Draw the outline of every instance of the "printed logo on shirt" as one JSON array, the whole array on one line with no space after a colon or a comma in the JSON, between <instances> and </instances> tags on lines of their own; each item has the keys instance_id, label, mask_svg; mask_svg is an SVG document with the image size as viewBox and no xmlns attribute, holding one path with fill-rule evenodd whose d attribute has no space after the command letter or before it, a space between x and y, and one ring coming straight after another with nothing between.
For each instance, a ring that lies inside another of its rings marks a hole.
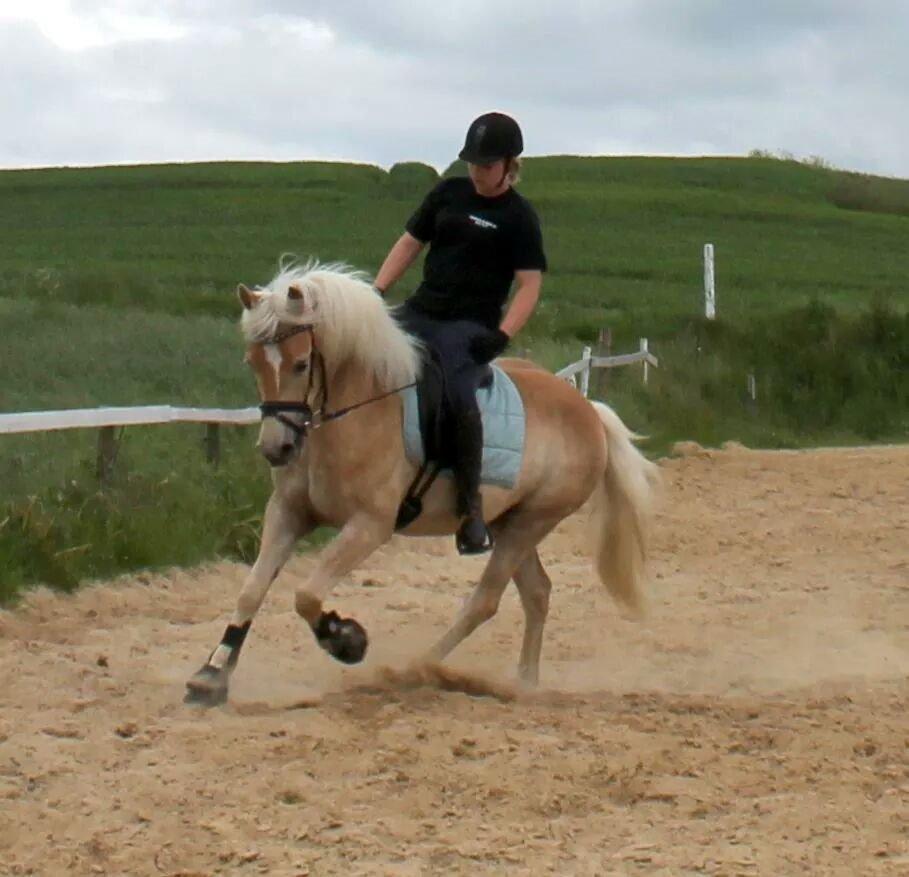
<instances>
[{"instance_id":1,"label":"printed logo on shirt","mask_svg":"<svg viewBox=\"0 0 909 877\"><path fill-rule=\"evenodd\" d=\"M483 228L494 229L498 229L498 227L495 223L472 214L469 214L469 219L476 225Z\"/></svg>"}]
</instances>

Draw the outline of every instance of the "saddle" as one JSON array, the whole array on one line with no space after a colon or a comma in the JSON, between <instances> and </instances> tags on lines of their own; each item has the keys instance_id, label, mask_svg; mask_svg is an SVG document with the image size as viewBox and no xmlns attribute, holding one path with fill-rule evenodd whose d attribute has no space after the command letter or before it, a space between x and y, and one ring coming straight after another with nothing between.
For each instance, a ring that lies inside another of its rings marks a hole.
<instances>
[{"instance_id":1,"label":"saddle","mask_svg":"<svg viewBox=\"0 0 909 877\"><path fill-rule=\"evenodd\" d=\"M442 470L453 468L455 460L455 453L451 438L454 433L453 413L446 399L443 371L436 350L426 349L423 355L423 366L416 387L420 431L422 438L425 459L400 506L395 529L400 530L412 523L422 513L422 499ZM478 388L489 388L494 377L491 365L485 365L482 372Z\"/></svg>"}]
</instances>

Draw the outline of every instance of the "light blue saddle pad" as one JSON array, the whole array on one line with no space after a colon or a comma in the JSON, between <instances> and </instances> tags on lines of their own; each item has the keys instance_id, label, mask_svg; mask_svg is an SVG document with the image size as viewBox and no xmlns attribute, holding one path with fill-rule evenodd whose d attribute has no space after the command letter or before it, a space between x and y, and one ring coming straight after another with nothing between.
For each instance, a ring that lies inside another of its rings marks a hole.
<instances>
[{"instance_id":1,"label":"light blue saddle pad","mask_svg":"<svg viewBox=\"0 0 909 877\"><path fill-rule=\"evenodd\" d=\"M525 435L525 413L522 399L513 381L498 367L492 366L493 380L489 388L476 391L482 418L484 441L481 476L482 483L508 488L514 487L520 471L523 456ZM424 463L424 450L419 421L419 407L416 388L410 388L401 394L404 402L403 433L406 456L415 466ZM443 469L439 474L451 476L451 470Z\"/></svg>"}]
</instances>

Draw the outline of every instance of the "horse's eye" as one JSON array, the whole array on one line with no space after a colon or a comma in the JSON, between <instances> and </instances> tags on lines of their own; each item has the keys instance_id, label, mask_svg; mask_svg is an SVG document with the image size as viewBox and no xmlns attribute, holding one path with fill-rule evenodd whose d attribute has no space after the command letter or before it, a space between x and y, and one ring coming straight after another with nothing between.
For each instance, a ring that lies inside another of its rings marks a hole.
<instances>
[{"instance_id":1,"label":"horse's eye","mask_svg":"<svg viewBox=\"0 0 909 877\"><path fill-rule=\"evenodd\" d=\"M300 360L294 363L293 370L296 374L302 374L307 370L308 366L308 362L305 360Z\"/></svg>"}]
</instances>

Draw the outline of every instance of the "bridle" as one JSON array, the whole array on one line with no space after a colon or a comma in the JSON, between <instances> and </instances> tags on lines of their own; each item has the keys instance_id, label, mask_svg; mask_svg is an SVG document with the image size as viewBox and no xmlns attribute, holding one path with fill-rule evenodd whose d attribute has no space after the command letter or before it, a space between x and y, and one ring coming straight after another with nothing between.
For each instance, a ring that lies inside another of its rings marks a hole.
<instances>
[{"instance_id":1,"label":"bridle","mask_svg":"<svg viewBox=\"0 0 909 877\"><path fill-rule=\"evenodd\" d=\"M334 411L327 411L328 391L327 374L324 358L316 346L313 323L297 325L278 333L273 337L262 343L278 344L295 335L309 331L311 338L312 351L310 355L309 382L302 401L263 401L259 407L263 419L271 416L292 430L298 440L303 440L311 429L315 429L328 422L338 419L359 408L380 400L417 385L417 381ZM313 374L315 369L311 363L317 363L321 376L321 397L318 408L314 411L309 403L314 381ZM303 415L299 420L291 419L285 415L289 413Z\"/></svg>"},{"instance_id":2,"label":"bridle","mask_svg":"<svg viewBox=\"0 0 909 877\"><path fill-rule=\"evenodd\" d=\"M298 438L305 437L308 429L316 425L316 415L308 402L313 386L312 366L310 367L308 385L302 402L264 400L259 407L262 418L273 417L293 431ZM312 346L311 363L316 352L313 324L301 324L277 333L271 338L261 343L278 345L289 338L304 332L311 333ZM324 362L319 354L323 377L323 408L328 389L324 380ZM302 418L299 422L284 416L288 413L301 414Z\"/></svg>"}]
</instances>

